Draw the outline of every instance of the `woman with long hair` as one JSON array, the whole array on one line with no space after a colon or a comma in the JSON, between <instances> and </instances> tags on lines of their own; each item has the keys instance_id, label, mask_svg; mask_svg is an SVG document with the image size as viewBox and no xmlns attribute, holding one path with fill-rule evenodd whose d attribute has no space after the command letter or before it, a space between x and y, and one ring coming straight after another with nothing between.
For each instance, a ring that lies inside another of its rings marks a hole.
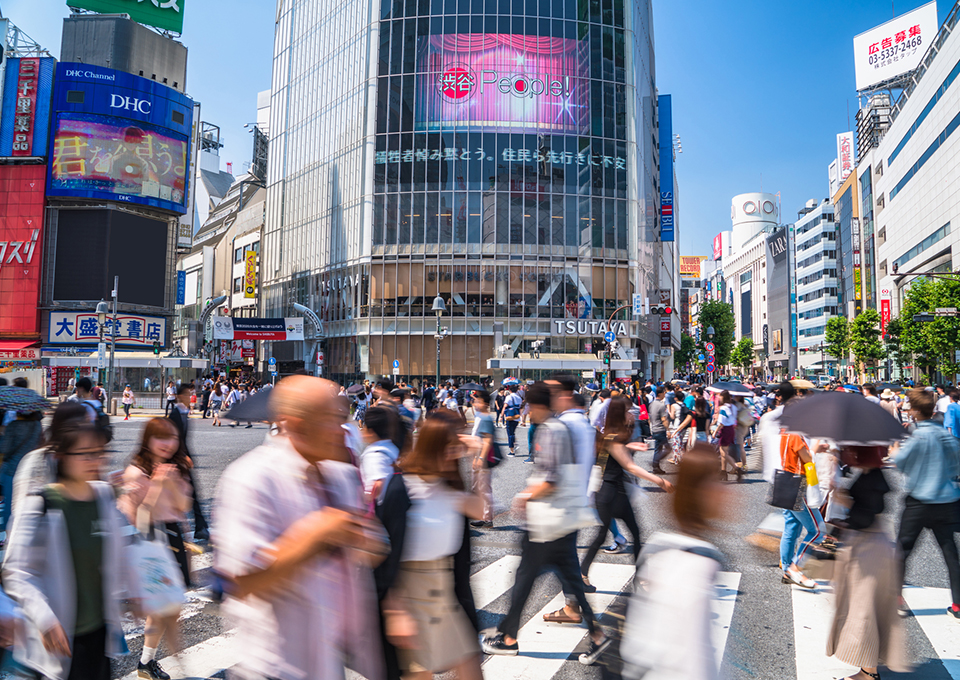
<instances>
[{"instance_id":1,"label":"woman with long hair","mask_svg":"<svg viewBox=\"0 0 960 680\"><path fill-rule=\"evenodd\" d=\"M737 421L737 408L729 392L725 389L720 396L721 405L718 416L718 427L716 431L720 453L720 461L721 469L720 478L726 481L730 468L742 481L743 468L733 456L733 448L735 444Z\"/></svg>"},{"instance_id":2,"label":"woman with long hair","mask_svg":"<svg viewBox=\"0 0 960 680\"><path fill-rule=\"evenodd\" d=\"M102 432L89 423L76 423L63 429L51 448L56 467L55 482L24 499L17 513L17 529L11 536L3 570L4 589L20 606L24 615L22 627L17 631L14 654L16 660L48 680L110 680L110 658L125 653L121 620L121 602L133 592L128 586L133 578L123 545L125 522L116 508L114 490L100 479L105 440Z\"/></svg>"},{"instance_id":3,"label":"woman with long hair","mask_svg":"<svg viewBox=\"0 0 960 680\"><path fill-rule=\"evenodd\" d=\"M698 442L681 460L672 502L672 509L677 530L673 532L657 532L651 536L639 557L636 583L645 585L636 589L628 605L624 633L620 648L624 664L622 676L625 680L685 680L689 678L716 680L718 673L715 651L711 639L711 605L716 595L715 581L724 558L709 540L713 521L719 518L725 506L725 487L718 482L716 474L716 451L709 444Z\"/></svg>"},{"instance_id":4,"label":"woman with long hair","mask_svg":"<svg viewBox=\"0 0 960 680\"><path fill-rule=\"evenodd\" d=\"M695 400L695 405L692 414L694 430L695 442L707 442L709 439L709 430L711 418L706 399L699 397Z\"/></svg>"},{"instance_id":5,"label":"woman with long hair","mask_svg":"<svg viewBox=\"0 0 960 680\"><path fill-rule=\"evenodd\" d=\"M414 625L407 627L409 635L391 640L400 649L401 663L410 673L409 677L428 680L433 674L455 669L460 679L481 680L480 651L475 630L456 597L454 579L454 558L463 542L465 517L480 519L483 515L483 498L466 492L456 461L464 452L453 417L432 417L426 419L413 449L399 460L410 503L399 571L394 589L395 599Z\"/></svg>"},{"instance_id":6,"label":"woman with long hair","mask_svg":"<svg viewBox=\"0 0 960 680\"><path fill-rule=\"evenodd\" d=\"M670 491L672 487L670 483L635 464L627 444L631 441L634 430L632 419L629 415L631 405L627 397L611 397L608 408L602 438L598 444L597 464L603 471L602 484L594 497L601 528L589 547L581 565L581 572L584 583L588 588L592 588L588 578L589 569L606 537L606 529L614 518L624 521L633 540L633 553L635 558L639 555L641 547L639 527L627 491L627 472L656 485L665 491ZM630 446L637 450L646 450L646 445L637 443Z\"/></svg>"},{"instance_id":7,"label":"woman with long hair","mask_svg":"<svg viewBox=\"0 0 960 680\"><path fill-rule=\"evenodd\" d=\"M123 475L126 493L119 498L118 505L131 524L140 528L146 522L155 530L164 533L181 569L186 587L190 587L190 571L180 523L186 519L186 512L191 508L193 491L189 481L190 466L175 423L165 418L155 418L148 421L144 429L140 446ZM170 631L176 644L178 612L163 616L148 615L146 619L143 650L138 668L139 677L149 680L169 680L169 676L160 668L155 657L158 646L166 631ZM147 517L139 517L141 513L146 513Z\"/></svg>"}]
</instances>

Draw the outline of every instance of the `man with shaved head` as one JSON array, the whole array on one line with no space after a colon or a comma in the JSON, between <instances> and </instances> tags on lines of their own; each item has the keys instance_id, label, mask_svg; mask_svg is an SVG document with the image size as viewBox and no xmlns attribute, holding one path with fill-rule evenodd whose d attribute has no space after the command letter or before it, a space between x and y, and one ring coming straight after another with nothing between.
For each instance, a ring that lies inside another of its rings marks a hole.
<instances>
[{"instance_id":1,"label":"man with shaved head","mask_svg":"<svg viewBox=\"0 0 960 680\"><path fill-rule=\"evenodd\" d=\"M387 548L380 538L383 529L364 516L362 487L358 471L350 462L344 439L342 406L333 383L313 377L291 376L279 382L270 399L279 433L231 464L221 477L215 510L216 567L227 580L228 610L238 622L238 677L247 679L298 680L305 678L343 679L347 666L370 680L383 678L375 594L370 567Z\"/></svg>"}]
</instances>

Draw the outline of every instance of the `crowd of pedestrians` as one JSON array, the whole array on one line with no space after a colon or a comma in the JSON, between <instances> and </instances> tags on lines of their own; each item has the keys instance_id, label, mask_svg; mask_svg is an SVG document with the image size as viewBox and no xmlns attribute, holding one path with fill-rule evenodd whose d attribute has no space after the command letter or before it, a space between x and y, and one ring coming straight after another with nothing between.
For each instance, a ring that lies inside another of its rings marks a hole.
<instances>
[{"instance_id":1,"label":"crowd of pedestrians","mask_svg":"<svg viewBox=\"0 0 960 680\"><path fill-rule=\"evenodd\" d=\"M147 419L124 471L108 473L104 449L113 433L91 380L77 380L75 398L58 406L45 430L41 411L16 413L0 438L6 540L2 574L0 637L24 675L55 680L110 678L109 658L127 653L121 622L126 612L145 621L137 673L143 680L167 680L174 669L161 667L161 642L169 655L179 648L178 620L185 591L193 585L190 555L209 538L217 593L223 597L223 614L237 625L236 677L275 680L343 677L347 668L370 680L431 677L438 672L479 680L483 655L518 655L521 614L537 579L548 570L559 575L565 606L542 617L551 624L585 627L588 639L579 663L593 666L610 653L612 638L599 623L587 595L597 591L589 576L598 552L630 552L638 567L619 646L623 678L716 678L717 670L710 634L710 600L723 557L712 538L734 479L741 482L759 445L774 511L781 519L778 579L805 589L821 587L802 570L811 557L834 560L835 615L824 652L860 669L854 680L877 679L879 666L909 669L901 617L909 612L900 594L907 562L921 532L930 528L944 557L952 593L946 612L960 620L960 566L954 535L960 525L960 394L916 389L906 393L865 385L858 399L903 430L902 442L839 441L784 427L790 413L811 398L807 385L787 382L762 388L691 383L587 385L560 373L543 382L509 380L495 387L424 384L421 393L386 379L349 388L300 374L282 379L269 394L272 428L262 444L231 463L218 482L210 527L200 505L190 441L191 411L214 420L258 391L259 385L221 379L168 385L165 417ZM495 527L494 469L519 451L517 435L527 425L529 476L512 504L511 522L523 522L509 610L493 629L481 631L470 585L471 536ZM673 523L643 536L639 486L667 492ZM906 497L895 537L884 519L890 469L899 469ZM649 469L637 463L634 454L651 452ZM793 494L782 503L776 492L783 487ZM587 531L585 555L576 549Z\"/></svg>"}]
</instances>

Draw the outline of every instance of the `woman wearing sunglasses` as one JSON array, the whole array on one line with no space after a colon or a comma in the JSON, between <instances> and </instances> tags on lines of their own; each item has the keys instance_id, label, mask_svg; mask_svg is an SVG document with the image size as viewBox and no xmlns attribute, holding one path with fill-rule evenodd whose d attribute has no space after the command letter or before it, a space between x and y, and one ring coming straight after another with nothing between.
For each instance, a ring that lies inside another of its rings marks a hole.
<instances>
[{"instance_id":1,"label":"woman wearing sunglasses","mask_svg":"<svg viewBox=\"0 0 960 680\"><path fill-rule=\"evenodd\" d=\"M56 467L56 481L44 487L40 493L28 496L19 510L17 530L12 536L3 570L4 589L22 608L25 621L15 638L14 659L49 680L108 680L110 676L109 658L127 653L121 623L121 600L127 596L131 575L123 546L122 527L126 524L116 507L114 491L109 484L99 481L103 459L104 436L89 423L66 428L52 449Z\"/></svg>"}]
</instances>

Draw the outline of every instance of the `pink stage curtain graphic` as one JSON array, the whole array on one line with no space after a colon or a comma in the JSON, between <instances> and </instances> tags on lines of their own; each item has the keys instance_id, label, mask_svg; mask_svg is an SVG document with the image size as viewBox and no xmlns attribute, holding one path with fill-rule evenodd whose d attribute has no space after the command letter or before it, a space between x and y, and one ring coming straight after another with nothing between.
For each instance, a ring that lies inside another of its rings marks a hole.
<instances>
[{"instance_id":1,"label":"pink stage curtain graphic","mask_svg":"<svg viewBox=\"0 0 960 680\"><path fill-rule=\"evenodd\" d=\"M586 45L572 39L502 34L446 34L423 40L418 54L416 114L416 125L418 130L438 130L447 128L540 133L589 134L589 69Z\"/></svg>"}]
</instances>

